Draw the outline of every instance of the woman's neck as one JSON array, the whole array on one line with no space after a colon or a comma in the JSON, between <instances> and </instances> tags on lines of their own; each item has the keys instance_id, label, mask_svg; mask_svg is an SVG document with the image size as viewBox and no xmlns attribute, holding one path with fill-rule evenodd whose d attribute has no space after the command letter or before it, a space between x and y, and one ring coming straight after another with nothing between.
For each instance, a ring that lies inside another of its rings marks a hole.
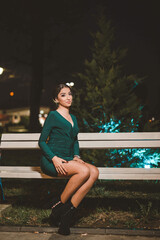
<instances>
[{"instance_id":1,"label":"woman's neck","mask_svg":"<svg viewBox=\"0 0 160 240\"><path fill-rule=\"evenodd\" d=\"M57 111L67 116L68 114L69 116L69 108L66 108L62 106L59 106L57 109Z\"/></svg>"}]
</instances>

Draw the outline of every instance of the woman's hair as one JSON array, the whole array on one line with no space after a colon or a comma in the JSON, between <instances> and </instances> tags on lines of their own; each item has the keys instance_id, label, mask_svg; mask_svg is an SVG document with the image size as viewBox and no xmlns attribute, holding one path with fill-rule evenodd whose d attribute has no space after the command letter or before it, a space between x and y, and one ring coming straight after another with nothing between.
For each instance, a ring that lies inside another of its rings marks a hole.
<instances>
[{"instance_id":1,"label":"woman's hair","mask_svg":"<svg viewBox=\"0 0 160 240\"><path fill-rule=\"evenodd\" d=\"M66 84L63 83L58 85L54 88L53 95L53 100L55 103L55 99L58 98L58 95L63 88L69 88L71 92L71 88Z\"/></svg>"}]
</instances>

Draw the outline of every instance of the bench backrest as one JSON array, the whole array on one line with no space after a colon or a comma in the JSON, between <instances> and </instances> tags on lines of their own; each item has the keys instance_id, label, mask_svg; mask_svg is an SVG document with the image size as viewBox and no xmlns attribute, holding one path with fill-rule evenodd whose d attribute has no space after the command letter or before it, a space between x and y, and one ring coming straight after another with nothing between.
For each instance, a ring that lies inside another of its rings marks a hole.
<instances>
[{"instance_id":1,"label":"bench backrest","mask_svg":"<svg viewBox=\"0 0 160 240\"><path fill-rule=\"evenodd\" d=\"M160 148L160 132L139 132L137 133L80 133L79 132L78 137L80 148L85 149L95 149L116 148ZM2 134L1 141L0 149L39 149L38 142L39 136L40 138L40 133L17 133L13 134L7 133L9 134Z\"/></svg>"}]
</instances>

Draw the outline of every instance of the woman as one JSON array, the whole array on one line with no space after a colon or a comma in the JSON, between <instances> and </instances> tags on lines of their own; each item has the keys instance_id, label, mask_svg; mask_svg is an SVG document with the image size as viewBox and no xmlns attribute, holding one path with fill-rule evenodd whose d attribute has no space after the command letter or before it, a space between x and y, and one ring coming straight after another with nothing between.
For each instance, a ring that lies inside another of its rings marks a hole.
<instances>
[{"instance_id":1,"label":"woman","mask_svg":"<svg viewBox=\"0 0 160 240\"><path fill-rule=\"evenodd\" d=\"M69 176L70 178L58 200L54 204L53 202L52 211L50 218L53 224L59 226L58 233L65 235L70 235L70 222L73 215L76 209L82 200L91 188L96 180L98 179L99 173L98 169L94 166L90 164L83 161L79 155L79 146L77 138L78 130L79 132L76 117L68 112L72 103L72 94L71 89L68 85L64 84L60 84L57 88L54 100L58 106L56 110L50 112L44 124L41 135L39 141L39 145L43 153L41 161L41 168L44 173L51 176L56 176L60 177L65 176Z\"/></svg>"}]
</instances>

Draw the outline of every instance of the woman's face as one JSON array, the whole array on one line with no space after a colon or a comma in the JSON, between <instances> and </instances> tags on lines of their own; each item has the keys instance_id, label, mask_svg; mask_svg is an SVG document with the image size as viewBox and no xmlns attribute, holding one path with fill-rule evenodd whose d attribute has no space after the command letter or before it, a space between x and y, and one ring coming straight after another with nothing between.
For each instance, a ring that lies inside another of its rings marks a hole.
<instances>
[{"instance_id":1,"label":"woman's face","mask_svg":"<svg viewBox=\"0 0 160 240\"><path fill-rule=\"evenodd\" d=\"M57 97L56 100L58 103L60 105L64 107L70 108L69 107L71 106L72 102L72 95L71 90L67 87L63 87L65 88L62 88Z\"/></svg>"}]
</instances>

